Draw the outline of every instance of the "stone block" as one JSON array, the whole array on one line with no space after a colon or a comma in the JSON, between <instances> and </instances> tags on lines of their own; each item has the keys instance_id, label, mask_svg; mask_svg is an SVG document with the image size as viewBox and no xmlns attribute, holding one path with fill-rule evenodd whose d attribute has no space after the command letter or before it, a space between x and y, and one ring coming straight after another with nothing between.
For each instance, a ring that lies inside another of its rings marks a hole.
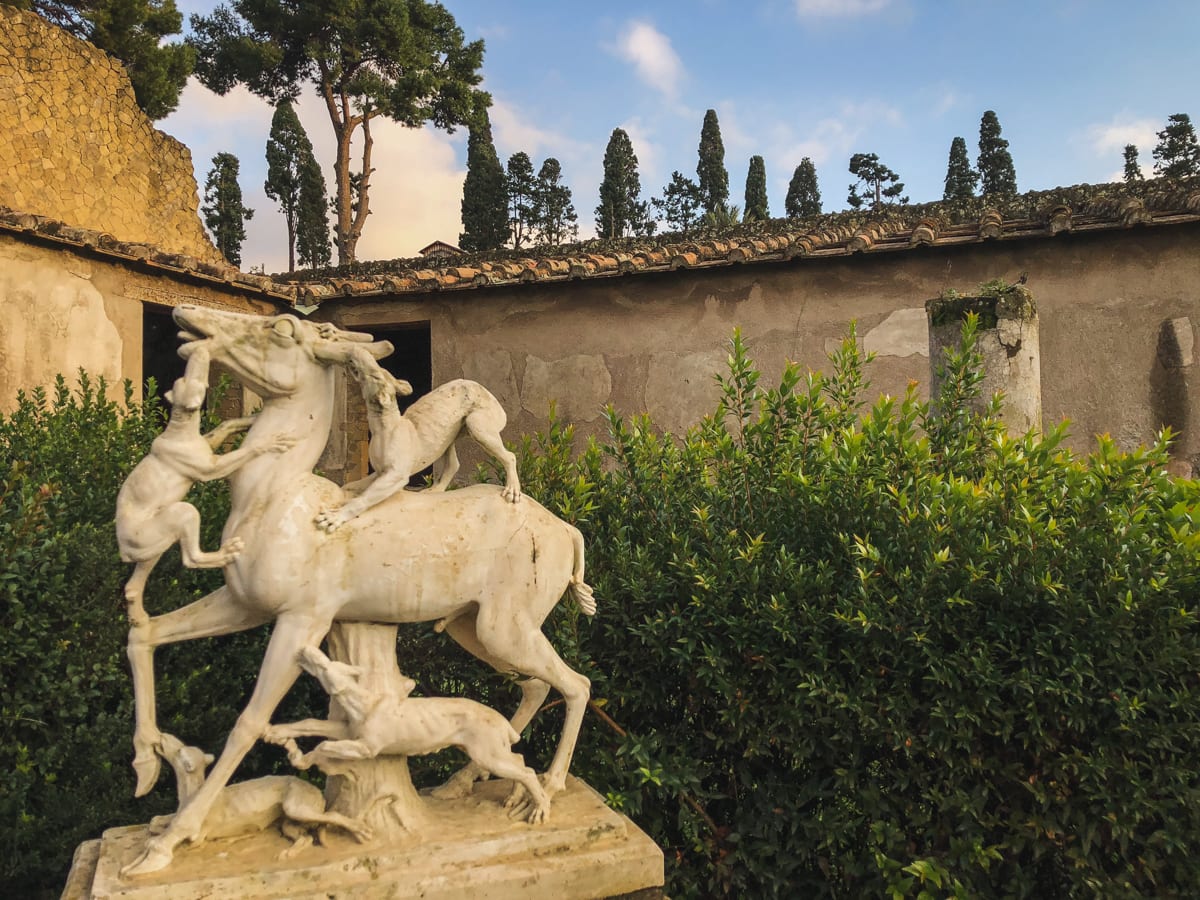
<instances>
[{"instance_id":1,"label":"stone block","mask_svg":"<svg viewBox=\"0 0 1200 900\"><path fill-rule=\"evenodd\" d=\"M62 900L327 900L332 897L368 900L551 900L601 900L632 895L641 898L661 896L664 857L658 847L628 819L608 808L598 794L581 781L569 777L567 791L555 797L550 822L536 827L509 819L499 806L511 784L501 779L478 783L470 796L461 800L424 799L435 823L399 846L365 847L339 835L330 839L330 846L309 848L288 861L275 858L289 844L277 831L239 840L214 841L197 848L180 850L170 869L132 880L122 880L117 872L137 855L145 839L145 825L115 828L78 848Z\"/></svg>"}]
</instances>

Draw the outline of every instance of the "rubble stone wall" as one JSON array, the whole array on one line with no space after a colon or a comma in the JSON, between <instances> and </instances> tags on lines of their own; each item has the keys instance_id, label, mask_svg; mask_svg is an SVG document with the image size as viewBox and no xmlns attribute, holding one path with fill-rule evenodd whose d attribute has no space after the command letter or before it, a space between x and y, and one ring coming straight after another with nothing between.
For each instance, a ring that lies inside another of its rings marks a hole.
<instances>
[{"instance_id":1,"label":"rubble stone wall","mask_svg":"<svg viewBox=\"0 0 1200 900\"><path fill-rule=\"evenodd\" d=\"M213 263L225 262L206 235L198 215L199 201L190 152L183 144L156 129L138 106L123 66L107 54L34 16L0 4L0 174L0 206L60 220L70 225L108 233L120 240L146 244Z\"/></svg>"}]
</instances>

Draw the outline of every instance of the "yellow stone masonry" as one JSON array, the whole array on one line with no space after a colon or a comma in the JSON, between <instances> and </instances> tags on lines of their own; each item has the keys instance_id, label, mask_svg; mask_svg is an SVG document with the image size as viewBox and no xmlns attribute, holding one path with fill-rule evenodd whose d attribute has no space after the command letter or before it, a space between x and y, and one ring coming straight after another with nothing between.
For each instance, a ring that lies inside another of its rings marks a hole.
<instances>
[{"instance_id":1,"label":"yellow stone masonry","mask_svg":"<svg viewBox=\"0 0 1200 900\"><path fill-rule=\"evenodd\" d=\"M143 243L213 263L225 262L206 235L198 215L198 196L190 152L183 144L156 129L140 110L124 68L105 53L34 16L0 4L0 205L21 212L50 217L74 226L106 232L123 241Z\"/></svg>"}]
</instances>

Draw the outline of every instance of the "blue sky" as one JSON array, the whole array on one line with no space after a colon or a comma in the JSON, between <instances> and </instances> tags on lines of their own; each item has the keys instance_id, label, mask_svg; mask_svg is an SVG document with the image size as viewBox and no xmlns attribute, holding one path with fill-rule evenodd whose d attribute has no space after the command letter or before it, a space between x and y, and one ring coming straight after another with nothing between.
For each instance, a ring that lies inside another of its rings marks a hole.
<instances>
[{"instance_id":1,"label":"blue sky","mask_svg":"<svg viewBox=\"0 0 1200 900\"><path fill-rule=\"evenodd\" d=\"M741 205L749 156L765 156L771 212L780 216L790 174L805 155L814 159L826 211L846 208L849 157L856 152L875 153L900 175L913 202L940 199L951 138L963 135L974 161L980 116L995 109L1014 159L1021 191L1120 178L1123 145L1137 143L1144 173L1152 175L1154 134L1172 113L1187 112L1200 122L1200 2L1152 0L1138 4L1105 0L991 0L712 0L586 3L542 0L444 0L469 38L485 39L484 86L494 95L493 130L501 160L522 149L539 165L546 156L558 157L573 193L584 237L592 233L604 148L614 127L627 129L639 158L643 199L659 194L674 168L694 176L700 128L706 108L718 110L733 202ZM457 241L466 134L392 127L376 127L372 214L360 244L360 259L408 256L434 239ZM243 253L243 268L286 269L282 219L262 190L271 108L242 89L220 98L191 82L177 111L158 125L191 147L200 183L218 151L238 154L247 203L256 209ZM321 106L307 90L298 109L332 183L333 134ZM181 0L183 13L211 11L212 2Z\"/></svg>"}]
</instances>

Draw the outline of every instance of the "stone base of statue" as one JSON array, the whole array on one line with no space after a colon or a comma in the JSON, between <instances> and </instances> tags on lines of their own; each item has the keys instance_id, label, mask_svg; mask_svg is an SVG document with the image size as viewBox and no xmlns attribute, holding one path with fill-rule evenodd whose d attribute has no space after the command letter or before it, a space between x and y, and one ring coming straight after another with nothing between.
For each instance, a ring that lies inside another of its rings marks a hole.
<instances>
[{"instance_id":1,"label":"stone base of statue","mask_svg":"<svg viewBox=\"0 0 1200 900\"><path fill-rule=\"evenodd\" d=\"M505 779L479 782L467 798L444 800L421 796L430 814L420 828L383 846L358 844L342 833L331 832L326 846L309 847L288 860L277 858L290 844L276 829L239 839L214 840L195 848L181 848L167 870L124 880L118 872L138 855L146 839L145 825L114 828L79 847L63 896L65 900L240 900L246 898L288 898L292 900L326 900L331 897L387 900L473 898L484 900L529 900L533 898L588 900L636 895L639 900L660 897L663 883L663 852L626 817L608 808L597 793L578 779L569 778L566 791L554 797L550 822L537 826L509 819L500 806L512 786Z\"/></svg>"}]
</instances>

